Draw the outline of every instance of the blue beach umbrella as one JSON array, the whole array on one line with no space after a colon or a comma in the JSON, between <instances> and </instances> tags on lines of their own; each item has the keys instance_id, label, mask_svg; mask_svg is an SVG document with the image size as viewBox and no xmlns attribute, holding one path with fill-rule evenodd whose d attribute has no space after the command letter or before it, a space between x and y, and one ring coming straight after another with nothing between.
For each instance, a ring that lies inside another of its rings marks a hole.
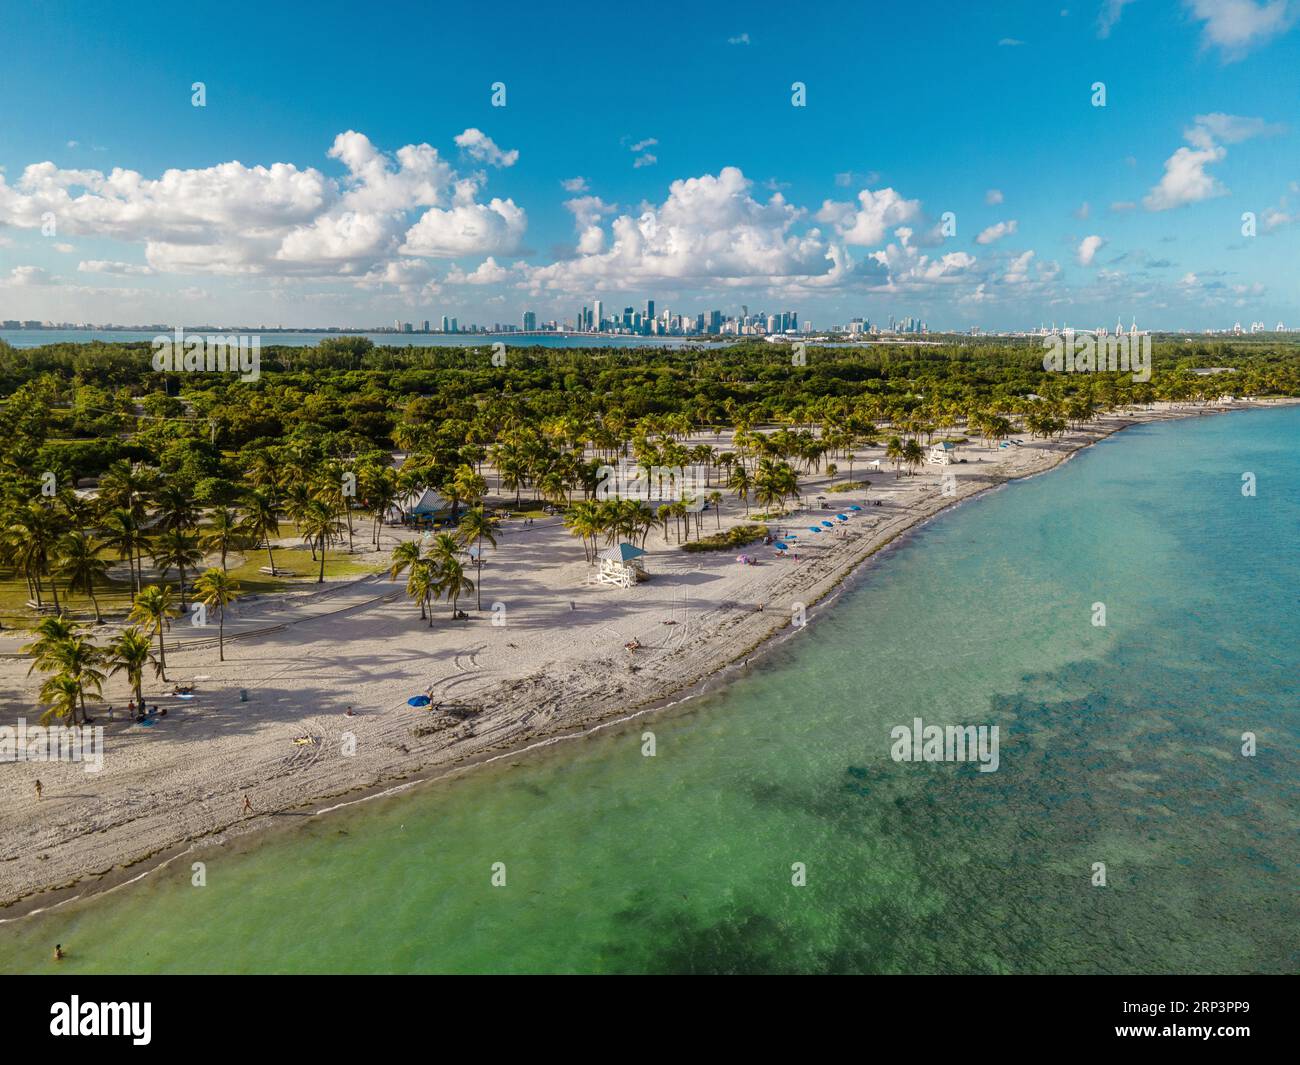
<instances>
[{"instance_id":1,"label":"blue beach umbrella","mask_svg":"<svg viewBox=\"0 0 1300 1065\"><path fill-rule=\"evenodd\" d=\"M848 509L852 511L860 511L862 508L858 505L851 505Z\"/></svg>"},{"instance_id":2,"label":"blue beach umbrella","mask_svg":"<svg viewBox=\"0 0 1300 1065\"><path fill-rule=\"evenodd\" d=\"M825 527L833 527L834 523L828 520L824 520L821 524Z\"/></svg>"},{"instance_id":3,"label":"blue beach umbrella","mask_svg":"<svg viewBox=\"0 0 1300 1065\"><path fill-rule=\"evenodd\" d=\"M809 527L809 531L813 533L821 533L825 530L819 527Z\"/></svg>"},{"instance_id":4,"label":"blue beach umbrella","mask_svg":"<svg viewBox=\"0 0 1300 1065\"><path fill-rule=\"evenodd\" d=\"M414 707L423 707L429 705L431 699L426 695L418 695L408 699L408 705Z\"/></svg>"},{"instance_id":5,"label":"blue beach umbrella","mask_svg":"<svg viewBox=\"0 0 1300 1065\"><path fill-rule=\"evenodd\" d=\"M837 519L842 522L846 522L849 520L847 515L843 514L837 514Z\"/></svg>"}]
</instances>

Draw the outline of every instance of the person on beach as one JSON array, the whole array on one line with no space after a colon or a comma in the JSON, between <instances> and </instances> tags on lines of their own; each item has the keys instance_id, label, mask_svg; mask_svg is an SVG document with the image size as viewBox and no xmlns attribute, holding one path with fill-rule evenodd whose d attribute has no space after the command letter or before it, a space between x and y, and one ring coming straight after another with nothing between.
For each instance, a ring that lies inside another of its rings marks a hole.
<instances>
[{"instance_id":1,"label":"person on beach","mask_svg":"<svg viewBox=\"0 0 1300 1065\"><path fill-rule=\"evenodd\" d=\"M349 705L346 709L345 716L355 716L352 706Z\"/></svg>"},{"instance_id":2,"label":"person on beach","mask_svg":"<svg viewBox=\"0 0 1300 1065\"><path fill-rule=\"evenodd\" d=\"M41 782L38 778L35 782L35 791L37 800L40 801L42 798L43 787Z\"/></svg>"},{"instance_id":3,"label":"person on beach","mask_svg":"<svg viewBox=\"0 0 1300 1065\"><path fill-rule=\"evenodd\" d=\"M60 944L56 944L54 952L54 960L61 961L65 956L64 952Z\"/></svg>"},{"instance_id":4,"label":"person on beach","mask_svg":"<svg viewBox=\"0 0 1300 1065\"><path fill-rule=\"evenodd\" d=\"M252 813L253 811L249 798L246 793L243 797L243 804L242 813Z\"/></svg>"}]
</instances>

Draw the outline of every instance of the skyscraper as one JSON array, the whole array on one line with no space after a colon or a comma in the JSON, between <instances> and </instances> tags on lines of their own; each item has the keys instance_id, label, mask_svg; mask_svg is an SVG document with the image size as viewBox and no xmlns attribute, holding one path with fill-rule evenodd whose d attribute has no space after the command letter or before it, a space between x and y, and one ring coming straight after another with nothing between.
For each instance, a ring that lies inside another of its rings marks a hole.
<instances>
[{"instance_id":1,"label":"skyscraper","mask_svg":"<svg viewBox=\"0 0 1300 1065\"><path fill-rule=\"evenodd\" d=\"M655 301L652 299L647 299L645 303L645 310L644 315L646 319L653 319L655 315Z\"/></svg>"},{"instance_id":2,"label":"skyscraper","mask_svg":"<svg viewBox=\"0 0 1300 1065\"><path fill-rule=\"evenodd\" d=\"M594 331L601 331L603 322L603 305L601 300L595 300L593 303L593 325Z\"/></svg>"},{"instance_id":3,"label":"skyscraper","mask_svg":"<svg viewBox=\"0 0 1300 1065\"><path fill-rule=\"evenodd\" d=\"M529 311L524 311L522 321L524 331L536 331L536 316L535 312Z\"/></svg>"}]
</instances>

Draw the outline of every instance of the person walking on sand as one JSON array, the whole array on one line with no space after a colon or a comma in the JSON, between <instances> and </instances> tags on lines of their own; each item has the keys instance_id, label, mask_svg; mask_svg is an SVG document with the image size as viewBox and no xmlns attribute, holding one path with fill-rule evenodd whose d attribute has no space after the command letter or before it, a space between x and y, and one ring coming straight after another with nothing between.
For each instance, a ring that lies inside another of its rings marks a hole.
<instances>
[{"instance_id":1,"label":"person walking on sand","mask_svg":"<svg viewBox=\"0 0 1300 1065\"><path fill-rule=\"evenodd\" d=\"M35 782L35 790L37 799L39 802L42 798L43 787L41 782L38 778Z\"/></svg>"},{"instance_id":2,"label":"person walking on sand","mask_svg":"<svg viewBox=\"0 0 1300 1065\"><path fill-rule=\"evenodd\" d=\"M56 944L54 952L54 960L61 961L65 956L64 952L60 944Z\"/></svg>"},{"instance_id":3,"label":"person walking on sand","mask_svg":"<svg viewBox=\"0 0 1300 1065\"><path fill-rule=\"evenodd\" d=\"M244 794L243 799L243 804L242 813L252 813L253 809L251 803L247 794Z\"/></svg>"}]
</instances>

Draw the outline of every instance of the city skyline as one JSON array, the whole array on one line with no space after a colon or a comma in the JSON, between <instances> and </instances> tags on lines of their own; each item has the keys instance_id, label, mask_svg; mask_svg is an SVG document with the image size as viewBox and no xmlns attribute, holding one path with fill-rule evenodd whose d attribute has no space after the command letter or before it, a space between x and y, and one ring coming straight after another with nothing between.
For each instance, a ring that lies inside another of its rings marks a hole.
<instances>
[{"instance_id":1,"label":"city skyline","mask_svg":"<svg viewBox=\"0 0 1300 1065\"><path fill-rule=\"evenodd\" d=\"M775 8L731 7L692 17L686 41L663 44L673 61L574 90L538 39L574 40L587 15L543 16L515 7L490 42L459 36L470 16L440 14L438 31L462 42L432 70L396 59L384 89L335 85L314 66L316 28L275 19L254 39L238 29L254 9L234 4L229 27L183 11L165 28L147 12L124 13L122 43L109 52L69 38L76 15L55 7L14 13L14 35L32 43L0 73L0 93L15 104L0 138L0 319L68 321L283 321L307 328L453 318L465 323L569 322L599 299L609 315L648 300L692 316L743 304L830 325L906 312L938 331L1005 330L1056 320L1091 328L1121 308L1157 328L1198 331L1235 322L1295 321L1300 310L1300 267L1295 256L1300 178L1294 102L1276 93L1276 73L1300 61L1293 4L1168 2L1093 3L1064 10L1012 3L995 16L931 4L925 49L914 47L915 13L879 13L869 25L850 5L794 36L777 31ZM869 85L824 55L843 54L846 26L872 42ZM642 41L645 31L631 14L601 12L599 41ZM193 31L230 63L173 54L160 36ZM135 72L110 100L95 88L125 67ZM412 9L412 48L431 32ZM363 23L354 47L378 45ZM59 113L58 130L37 115Z\"/></svg>"}]
</instances>

